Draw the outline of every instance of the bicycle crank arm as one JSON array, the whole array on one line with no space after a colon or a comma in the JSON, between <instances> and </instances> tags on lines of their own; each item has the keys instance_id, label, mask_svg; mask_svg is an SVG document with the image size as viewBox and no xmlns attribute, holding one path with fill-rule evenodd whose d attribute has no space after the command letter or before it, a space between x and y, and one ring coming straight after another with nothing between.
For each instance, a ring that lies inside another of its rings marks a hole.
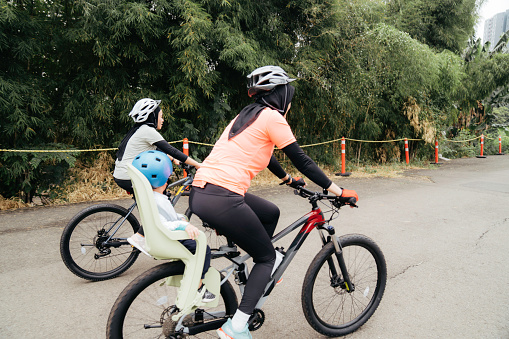
<instances>
[{"instance_id":1,"label":"bicycle crank arm","mask_svg":"<svg viewBox=\"0 0 509 339\"><path fill-rule=\"evenodd\" d=\"M103 243L103 246L106 246L118 248L118 247L126 245L131 245L126 241L120 241L112 240L114 241L110 241Z\"/></svg>"},{"instance_id":2,"label":"bicycle crank arm","mask_svg":"<svg viewBox=\"0 0 509 339\"><path fill-rule=\"evenodd\" d=\"M188 333L190 335L194 335L207 331L218 329L223 325L228 318L224 317L225 318L220 318L216 320L205 322L207 323L199 324L194 324L193 326L186 328L188 331L184 330L184 333Z\"/></svg>"}]
</instances>

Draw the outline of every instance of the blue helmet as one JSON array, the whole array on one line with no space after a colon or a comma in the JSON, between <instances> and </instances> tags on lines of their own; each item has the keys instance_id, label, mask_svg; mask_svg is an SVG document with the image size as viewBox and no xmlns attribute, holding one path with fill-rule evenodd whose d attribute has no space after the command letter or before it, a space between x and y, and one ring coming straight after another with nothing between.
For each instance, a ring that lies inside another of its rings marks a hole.
<instances>
[{"instance_id":1,"label":"blue helmet","mask_svg":"<svg viewBox=\"0 0 509 339\"><path fill-rule=\"evenodd\" d=\"M166 183L168 178L172 173L173 169L172 164L168 156L164 153L160 151L153 150L149 150L141 153L133 159L132 165L142 173L148 180L153 188L156 188L162 186Z\"/></svg>"}]
</instances>

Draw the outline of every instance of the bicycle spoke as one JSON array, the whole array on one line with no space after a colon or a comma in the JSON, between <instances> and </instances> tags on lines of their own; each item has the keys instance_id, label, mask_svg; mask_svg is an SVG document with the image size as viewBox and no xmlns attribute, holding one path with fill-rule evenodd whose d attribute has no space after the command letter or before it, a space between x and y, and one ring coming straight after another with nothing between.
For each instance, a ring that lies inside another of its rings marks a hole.
<instances>
[{"instance_id":1,"label":"bicycle spoke","mask_svg":"<svg viewBox=\"0 0 509 339\"><path fill-rule=\"evenodd\" d=\"M108 324L108 333L116 333L115 338L121 332L122 337L126 339L133 338L163 338L167 335L175 335L176 324L170 317L178 312L174 304L178 294L178 287L166 285L167 276L182 274L183 267L176 264L169 263L157 266L141 275L126 288L113 307ZM208 308L205 304L202 315L204 323L223 318L226 314L230 314L237 306L236 296L231 286L228 282L221 290L218 307ZM183 335L182 338L212 338L216 337L214 329L194 335ZM193 319L194 314L186 315L182 324L186 327L192 328L195 324Z\"/></svg>"},{"instance_id":2,"label":"bicycle spoke","mask_svg":"<svg viewBox=\"0 0 509 339\"><path fill-rule=\"evenodd\" d=\"M61 252L63 260L71 271L80 277L91 280L101 280L111 278L121 273L133 264L138 254L126 240L140 226L134 215L129 215L126 220L127 210L120 206L108 204L101 204L85 209L73 218L63 233L61 243ZM113 229L114 233L108 233L107 229ZM116 223L117 220L124 220L122 224Z\"/></svg>"},{"instance_id":3,"label":"bicycle spoke","mask_svg":"<svg viewBox=\"0 0 509 339\"><path fill-rule=\"evenodd\" d=\"M342 254L349 277L352 284L350 292L346 290L346 286L341 276L333 276L331 272L341 273L334 248L331 243L324 247L313 261L305 276L305 286L303 286L303 305L307 321L320 333L335 336L345 335L354 331L364 323L375 311L385 288L386 274L385 261L381 252L376 245L369 238L359 235L349 235L341 238ZM334 265L335 270L331 270L329 265Z\"/></svg>"}]
</instances>

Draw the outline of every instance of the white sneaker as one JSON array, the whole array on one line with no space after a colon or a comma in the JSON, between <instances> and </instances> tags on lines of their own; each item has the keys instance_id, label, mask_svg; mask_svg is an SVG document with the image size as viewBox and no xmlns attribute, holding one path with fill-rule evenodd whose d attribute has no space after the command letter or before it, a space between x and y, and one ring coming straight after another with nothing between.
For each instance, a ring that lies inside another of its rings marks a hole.
<instances>
[{"instance_id":1,"label":"white sneaker","mask_svg":"<svg viewBox=\"0 0 509 339\"><path fill-rule=\"evenodd\" d=\"M138 233L135 233L134 235L128 238L127 239L127 240L131 245L139 250L143 253L150 257L152 257L148 252L145 247L145 237Z\"/></svg>"},{"instance_id":2,"label":"white sneaker","mask_svg":"<svg viewBox=\"0 0 509 339\"><path fill-rule=\"evenodd\" d=\"M205 287L205 291L202 298L202 302L207 303L215 300L216 298L216 296L207 289ZM198 291L200 294L205 285L203 283L202 285L198 290Z\"/></svg>"}]
</instances>

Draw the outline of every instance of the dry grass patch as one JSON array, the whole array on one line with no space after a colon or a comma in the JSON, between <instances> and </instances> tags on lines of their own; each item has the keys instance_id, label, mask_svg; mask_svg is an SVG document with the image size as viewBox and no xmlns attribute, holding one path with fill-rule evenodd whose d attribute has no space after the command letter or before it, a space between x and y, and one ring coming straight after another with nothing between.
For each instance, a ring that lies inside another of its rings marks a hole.
<instances>
[{"instance_id":1,"label":"dry grass patch","mask_svg":"<svg viewBox=\"0 0 509 339\"><path fill-rule=\"evenodd\" d=\"M88 167L82 164L79 164L70 170L70 177L63 186L63 191L60 198L52 202L58 204L65 203L74 203L95 200L109 200L129 197L129 195L114 182L111 170L113 166L114 160L108 153L104 152L99 154L99 156L92 165Z\"/></svg>"},{"instance_id":2,"label":"dry grass patch","mask_svg":"<svg viewBox=\"0 0 509 339\"><path fill-rule=\"evenodd\" d=\"M393 163L352 166L351 168L347 168L346 172L351 172L350 178L368 178L381 177L390 178L403 177L405 171L410 170L435 168L424 162L416 162L416 163L408 165L404 163ZM282 182L267 169L265 169L255 177L252 182L252 186L263 185L272 185ZM340 170L336 170L331 166L319 166L329 178L333 179ZM292 176L302 176L292 165L282 165Z\"/></svg>"},{"instance_id":3,"label":"dry grass patch","mask_svg":"<svg viewBox=\"0 0 509 339\"><path fill-rule=\"evenodd\" d=\"M112 169L114 165L114 159L107 153L105 152L100 154L96 160L90 165L80 163L70 170L70 176L61 186L54 189L58 192L58 197L51 200L47 198L43 199L44 205L57 205L90 201L111 200L131 197L126 192L116 185L113 179L112 173ZM424 169L433 168L427 162L417 162L411 165L407 165L404 163L397 163L354 165L348 167L347 171L351 173L351 178L365 178L384 177L391 178L402 177L406 170ZM266 168L256 176L251 183L253 187L279 184L281 181ZM0 210L6 210L34 206L32 205L23 203L19 198L6 199L0 196ZM339 171L331 166L321 166L327 176L334 179ZM291 164L283 164L283 167L293 176L302 176Z\"/></svg>"},{"instance_id":4,"label":"dry grass patch","mask_svg":"<svg viewBox=\"0 0 509 339\"><path fill-rule=\"evenodd\" d=\"M4 210L15 209L25 207L29 207L30 205L23 202L20 198L14 197L7 199L0 195L0 210Z\"/></svg>"}]
</instances>

